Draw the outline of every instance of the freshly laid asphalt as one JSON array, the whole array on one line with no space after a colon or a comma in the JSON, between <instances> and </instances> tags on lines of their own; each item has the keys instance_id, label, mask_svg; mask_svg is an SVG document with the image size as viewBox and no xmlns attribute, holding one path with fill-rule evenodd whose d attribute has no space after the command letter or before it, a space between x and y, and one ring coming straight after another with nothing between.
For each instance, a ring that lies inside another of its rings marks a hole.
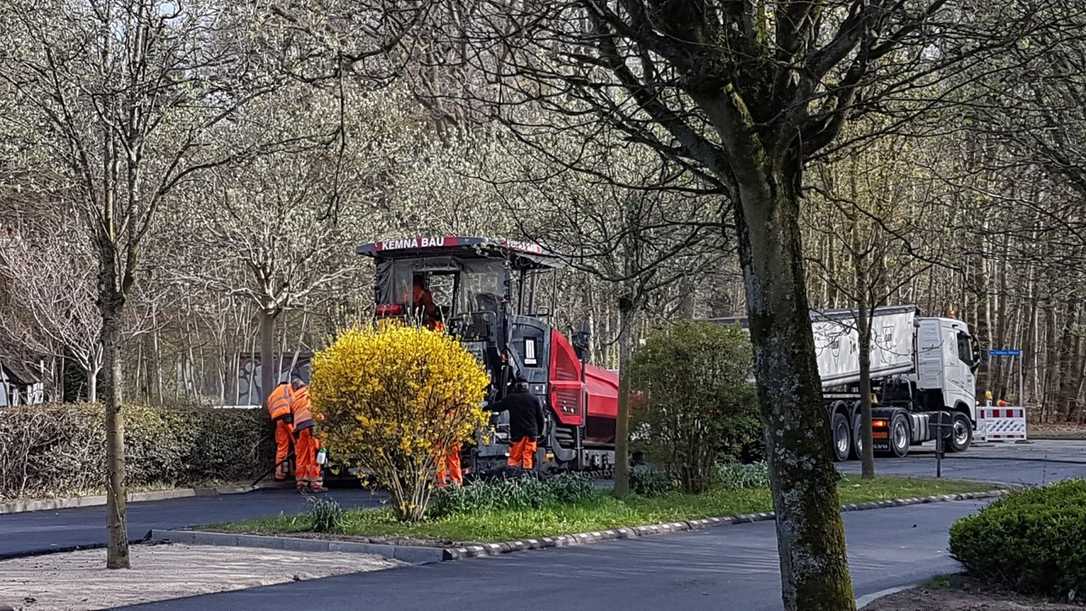
<instances>
[{"instance_id":1,"label":"freshly laid asphalt","mask_svg":"<svg viewBox=\"0 0 1086 611\"><path fill-rule=\"evenodd\" d=\"M977 444L961 454L944 454L941 470L944 478L1026 485L1041 485L1064 479L1086 477L1086 441L1064 440L1037 440L1024 443L995 443ZM900 459L881 457L876 458L876 473L880 475L892 475L922 477L936 477L936 456L933 443L912 448L908 456ZM838 470L845 473L860 473L859 461L838 462Z\"/></svg>"},{"instance_id":2,"label":"freshly laid asphalt","mask_svg":"<svg viewBox=\"0 0 1086 611\"><path fill-rule=\"evenodd\" d=\"M419 609L515 606L574 609L608 608L639 609L780 609L778 565L773 522L760 522L680 534L540 551L350 575L163 602L141 607L151 609L321 608L326 609ZM844 513L851 568L857 597L960 569L947 552L947 531L955 520L982 507L984 501L962 501ZM1040 484L1071 477L1086 477L1086 441L1038 441L1027 444L987 444L943 460L943 477L1021 484ZM174 528L303 511L307 500L290 490L268 490L245 494L189 498L129 504L129 534L134 541L142 538L151 528ZM0 515L0 558L104 544L104 506L63 510ZM929 477L935 474L934 451L916 447L906 459L878 458L877 473ZM362 490L337 490L329 493L345 506L377 505L380 499ZM858 461L838 464L842 472L858 472Z\"/></svg>"},{"instance_id":3,"label":"freshly laid asphalt","mask_svg":"<svg viewBox=\"0 0 1086 611\"><path fill-rule=\"evenodd\" d=\"M142 540L150 529L180 528L245 519L274 516L281 512L294 513L305 511L307 499L291 489L275 489L228 495L180 498L167 500L130 503L128 507L128 528L130 541ZM29 512L0 515L0 558L104 545L106 532L105 506ZM363 489L331 490L328 494L344 506L371 506L379 503L379 499Z\"/></svg>"},{"instance_id":4,"label":"freshly laid asphalt","mask_svg":"<svg viewBox=\"0 0 1086 611\"><path fill-rule=\"evenodd\" d=\"M388 610L498 608L658 610L662 609L769 610L781 609L778 562L773 522L759 522L673 535L607 542L593 545L508 554L496 557L448 562L327 578L161 602L132 608L152 610L301 609L349 609ZM857 597L959 569L946 551L948 527L958 518L983 506L983 502L963 501L844 513L851 569Z\"/></svg>"}]
</instances>

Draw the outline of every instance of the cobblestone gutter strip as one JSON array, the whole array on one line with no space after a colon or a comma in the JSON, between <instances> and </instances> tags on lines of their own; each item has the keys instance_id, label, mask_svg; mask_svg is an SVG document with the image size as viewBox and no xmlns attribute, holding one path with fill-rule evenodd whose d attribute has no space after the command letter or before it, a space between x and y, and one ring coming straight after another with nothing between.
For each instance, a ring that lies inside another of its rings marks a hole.
<instances>
[{"instance_id":1,"label":"cobblestone gutter strip","mask_svg":"<svg viewBox=\"0 0 1086 611\"><path fill-rule=\"evenodd\" d=\"M208 545L242 547L268 548L288 551L311 552L338 552L372 554L412 564L424 564L441 561L447 559L443 549L439 547L424 547L379 543L370 543L325 539L240 534L185 530L165 530L153 529L144 541L148 543L181 543L195 545Z\"/></svg>"},{"instance_id":2,"label":"cobblestone gutter strip","mask_svg":"<svg viewBox=\"0 0 1086 611\"><path fill-rule=\"evenodd\" d=\"M419 564L497 555L520 551L581 545L619 539L629 539L729 525L771 520L775 517L772 511L605 530L549 537L534 538L494 543L467 543L450 546L429 540L409 538L349 537L333 538L323 535L297 536L291 537L226 533L188 530L153 530L144 541L268 548L299 551L329 551L374 554L413 564ZM1011 490L999 489L983 492L917 497L843 505L841 511L860 511L929 503L996 498L1006 495Z\"/></svg>"},{"instance_id":3,"label":"cobblestone gutter strip","mask_svg":"<svg viewBox=\"0 0 1086 611\"><path fill-rule=\"evenodd\" d=\"M0 515L5 514L106 505L106 495L93 495L89 496L46 499L33 499L0 503ZM157 491L135 492L129 493L127 497L128 502L154 501L190 497L214 496L228 494L240 494L268 487L279 487L271 485L259 485L255 487L247 486L176 488Z\"/></svg>"},{"instance_id":4,"label":"cobblestone gutter strip","mask_svg":"<svg viewBox=\"0 0 1086 611\"><path fill-rule=\"evenodd\" d=\"M627 539L728 525L770 520L774 518L772 511L726 517L701 519L634 527L629 527L559 536L494 543L471 544L444 549L445 559L460 559L495 555L519 551L587 544L618 539ZM843 505L841 511L856 511L886 508L928 503L995 498L1006 495L1010 490L999 489L983 492L905 498Z\"/></svg>"}]
</instances>

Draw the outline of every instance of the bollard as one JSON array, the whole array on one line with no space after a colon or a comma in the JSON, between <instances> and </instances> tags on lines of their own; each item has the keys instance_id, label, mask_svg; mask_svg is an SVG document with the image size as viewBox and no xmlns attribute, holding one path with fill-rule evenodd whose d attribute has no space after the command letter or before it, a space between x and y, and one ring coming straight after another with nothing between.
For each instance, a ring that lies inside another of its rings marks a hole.
<instances>
[{"instance_id":1,"label":"bollard","mask_svg":"<svg viewBox=\"0 0 1086 611\"><path fill-rule=\"evenodd\" d=\"M941 462L943 454L943 445L944 441L943 428L943 416L944 412L939 411L938 414L938 422L936 426L936 459L937 463L936 478L941 478Z\"/></svg>"}]
</instances>

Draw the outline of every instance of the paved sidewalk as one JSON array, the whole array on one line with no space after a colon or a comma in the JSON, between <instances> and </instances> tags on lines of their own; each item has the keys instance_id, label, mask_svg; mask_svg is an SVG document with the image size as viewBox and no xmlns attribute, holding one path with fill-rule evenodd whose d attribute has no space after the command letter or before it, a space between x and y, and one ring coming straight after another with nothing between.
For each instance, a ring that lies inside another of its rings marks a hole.
<instances>
[{"instance_id":1,"label":"paved sidewalk","mask_svg":"<svg viewBox=\"0 0 1086 611\"><path fill-rule=\"evenodd\" d=\"M278 550L176 545L138 545L131 549L132 570L109 570L105 568L105 549L95 549L0 561L0 604L28 611L43 611L49 609L97 609L318 578L349 573L358 573L396 567L399 563L371 555L348 553L309 553Z\"/></svg>"},{"instance_id":2,"label":"paved sidewalk","mask_svg":"<svg viewBox=\"0 0 1086 611\"><path fill-rule=\"evenodd\" d=\"M307 505L306 499L293 490L258 490L244 494L186 498L134 503L129 504L129 538L140 541L151 529L173 529L213 523L277 515L281 512L294 513L304 511ZM0 515L0 558L61 550L104 545L106 533L105 507L81 508ZM326 496L334 498L345 507L378 505L381 497L360 489L331 490Z\"/></svg>"}]
</instances>

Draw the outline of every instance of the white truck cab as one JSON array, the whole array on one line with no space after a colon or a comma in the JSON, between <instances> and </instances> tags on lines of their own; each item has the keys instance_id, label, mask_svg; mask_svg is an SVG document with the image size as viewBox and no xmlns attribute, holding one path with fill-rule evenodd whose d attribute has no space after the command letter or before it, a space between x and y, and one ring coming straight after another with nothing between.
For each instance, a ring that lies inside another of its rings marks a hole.
<instances>
[{"instance_id":1,"label":"white truck cab","mask_svg":"<svg viewBox=\"0 0 1086 611\"><path fill-rule=\"evenodd\" d=\"M967 326L963 321L947 318L923 318L916 318L916 354L917 366L915 377L916 389L925 395L924 407L930 410L964 411L975 424L976 418L976 384L975 371L979 356Z\"/></svg>"}]
</instances>

